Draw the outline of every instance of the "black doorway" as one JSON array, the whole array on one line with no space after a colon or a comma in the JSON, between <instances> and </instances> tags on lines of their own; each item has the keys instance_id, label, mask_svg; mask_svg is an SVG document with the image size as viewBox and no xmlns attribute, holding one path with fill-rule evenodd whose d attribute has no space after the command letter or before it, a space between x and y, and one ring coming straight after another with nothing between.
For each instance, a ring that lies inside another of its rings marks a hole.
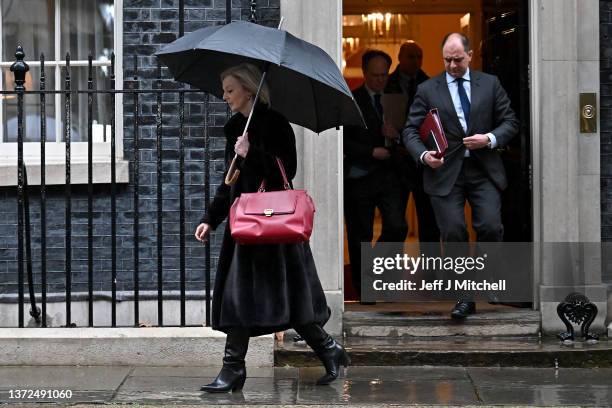
<instances>
[{"instance_id":1,"label":"black doorway","mask_svg":"<svg viewBox=\"0 0 612 408\"><path fill-rule=\"evenodd\" d=\"M509 183L502 199L502 215L504 227L504 240L510 242L525 242L532 241L532 212L531 169L529 65L528 0L483 0L483 36L482 49L483 71L498 76L512 103L513 108L520 122L520 133L502 153Z\"/></svg>"},{"instance_id":2,"label":"black doorway","mask_svg":"<svg viewBox=\"0 0 612 408\"><path fill-rule=\"evenodd\" d=\"M437 75L444 69L440 51L440 44L444 34L453 31L462 31L471 38L475 55L471 67L497 76L511 99L512 106L520 122L520 133L501 151L509 184L502 196L502 219L505 231L504 240L508 242L529 242L533 240L533 217L531 181L532 168L530 119L529 58L529 29L528 0L455 0L441 4L431 1L389 1L343 0L343 65L345 77L351 88L356 88L363 80L360 65L360 57L367 48L381 49L391 55L395 64L398 48L402 41L413 39L423 47L425 55L423 69L431 76ZM350 283L350 270L348 252L345 248L345 299L352 299L354 295ZM407 212L408 223L412 230L416 229L414 215L409 204ZM409 233L406 242L418 241L418 236ZM380 218L375 223L375 240L380 229ZM475 239L475 233L470 229L470 238ZM401 15L401 24L393 23ZM435 60L427 65L427 57ZM468 211L468 222L471 217Z\"/></svg>"}]
</instances>

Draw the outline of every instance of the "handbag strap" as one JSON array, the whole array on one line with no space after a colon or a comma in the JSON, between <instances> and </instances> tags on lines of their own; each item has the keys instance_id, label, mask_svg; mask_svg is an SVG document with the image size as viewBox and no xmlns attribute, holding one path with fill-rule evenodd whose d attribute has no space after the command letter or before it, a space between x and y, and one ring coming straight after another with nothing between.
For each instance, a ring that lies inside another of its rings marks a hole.
<instances>
[{"instance_id":1,"label":"handbag strap","mask_svg":"<svg viewBox=\"0 0 612 408\"><path fill-rule=\"evenodd\" d=\"M284 167L280 158L276 157L275 157L282 176L283 182L283 186L285 190L289 190L290 189L290 185L288 180L286 174ZM258 190L260 192L264 192L265 190L266 182L265 178L264 178L261 183Z\"/></svg>"}]
</instances>

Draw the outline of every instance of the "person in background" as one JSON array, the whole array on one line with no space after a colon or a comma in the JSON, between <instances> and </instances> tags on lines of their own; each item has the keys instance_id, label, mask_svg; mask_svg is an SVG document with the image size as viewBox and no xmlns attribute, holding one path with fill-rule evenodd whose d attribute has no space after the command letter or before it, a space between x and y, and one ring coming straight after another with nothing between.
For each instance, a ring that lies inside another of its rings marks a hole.
<instances>
[{"instance_id":1,"label":"person in background","mask_svg":"<svg viewBox=\"0 0 612 408\"><path fill-rule=\"evenodd\" d=\"M411 159L406 149L401 146L398 150L399 156L397 166L400 170L400 180L403 186L403 205L406 209L410 193L412 193L416 209L418 224L418 234L420 242L440 242L440 233L435 219L435 215L428 195L423 189L423 166ZM403 94L406 100L406 120L419 85L430 78L421 68L423 60L423 50L415 41L406 41L400 48L397 67L389 77L385 92L391 94Z\"/></svg>"},{"instance_id":2,"label":"person in background","mask_svg":"<svg viewBox=\"0 0 612 408\"><path fill-rule=\"evenodd\" d=\"M392 156L399 143L399 131L385 121L382 96L387 84L388 74L392 61L389 55L379 50L369 50L364 53L362 59L362 67L365 83L352 93L363 115L367 129L354 126L346 126L343 133L344 149L344 163L345 175L344 186L345 219L353 287L361 298L361 243L371 243L373 236L373 228L376 207L380 211L382 219L382 230L378 242L404 243L408 229L405 214L404 192Z\"/></svg>"}]
</instances>

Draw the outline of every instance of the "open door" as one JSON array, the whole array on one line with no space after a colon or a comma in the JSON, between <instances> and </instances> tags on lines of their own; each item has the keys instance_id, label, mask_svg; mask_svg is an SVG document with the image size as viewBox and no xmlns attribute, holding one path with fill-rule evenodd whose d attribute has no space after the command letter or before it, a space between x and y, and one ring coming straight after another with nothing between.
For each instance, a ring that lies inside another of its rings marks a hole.
<instances>
[{"instance_id":1,"label":"open door","mask_svg":"<svg viewBox=\"0 0 612 408\"><path fill-rule=\"evenodd\" d=\"M504 240L510 242L528 242L532 240L532 221L530 127L528 0L457 0L437 2L429 1L389 1L343 0L343 63L344 75L352 89L362 84L361 57L366 49L375 48L386 52L394 59L390 72L396 67L399 48L404 41L413 40L421 45L424 55L422 68L431 78L444 70L440 47L444 34L454 31L463 32L471 38L474 52L471 67L498 76L512 103L513 108L520 122L520 132L502 152L509 184L502 197L502 220L505 229ZM411 198L406 213L410 229L406 242L418 241L414 205ZM350 283L350 273L345 273L345 300L354 298ZM380 218L376 218L374 229L374 239L380 230ZM350 268L348 254L345 250L345 264ZM466 205L468 224L470 220L469 205ZM471 240L476 235L470 230Z\"/></svg>"}]
</instances>

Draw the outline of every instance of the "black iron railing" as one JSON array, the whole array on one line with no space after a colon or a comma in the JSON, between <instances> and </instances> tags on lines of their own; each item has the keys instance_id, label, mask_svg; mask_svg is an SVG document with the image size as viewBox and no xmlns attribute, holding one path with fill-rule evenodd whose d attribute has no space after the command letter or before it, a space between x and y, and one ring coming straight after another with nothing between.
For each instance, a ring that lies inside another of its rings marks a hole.
<instances>
[{"instance_id":1,"label":"black iron railing","mask_svg":"<svg viewBox=\"0 0 612 408\"><path fill-rule=\"evenodd\" d=\"M46 90L45 63L44 55L40 56L39 90L26 90L24 85L28 67L22 47L17 47L15 63L11 67L15 81L15 89L0 91L1 95L12 95L17 97L17 162L18 170L17 191L18 265L17 269L18 305L18 327L24 327L25 320L24 311L25 296L24 263L28 266L28 279L31 313L42 327L47 327L47 197L45 149L47 132L45 108L46 96L59 94L65 97L63 109L63 135L65 143L65 184L64 188L65 214L65 327L75 326L72 320L72 220L72 177L71 173L72 99L83 94L87 95L87 264L88 326L94 326L94 288L95 278L93 245L94 239L93 112L94 96L107 94L110 99L110 153L111 157L110 204L111 236L110 243L111 271L110 285L111 293L111 327L117 326L117 227L116 128L115 102L117 95L130 96L132 103L132 122L125 127L133 129L132 164L131 181L133 189L133 286L130 292L133 298L134 326L140 326L140 253L142 249L140 241L139 178L140 170L140 101L148 95L155 97L155 143L157 184L156 188L157 250L156 288L157 292L157 324L162 327L165 300L163 251L164 193L164 161L162 145L164 139L163 118L164 96L173 94L178 96L179 237L179 280L180 326L186 326L186 274L185 137L185 94L201 93L204 107L204 161L204 182L203 189L204 211L208 210L210 195L210 138L208 128L208 110L209 96L197 90L185 89L163 89L161 66L157 66L157 80L155 89L139 89L138 62L135 56L133 63L133 83L129 90L116 90L115 65L114 53L111 58L108 89L97 89L94 81L92 57L89 57L87 84L87 89L83 90L73 87L71 75L70 54L66 54L64 90ZM38 98L40 117L40 275L40 299L41 310L37 307L32 274L32 259L30 243L29 197L24 158L24 97ZM211 247L206 243L203 269L206 310L205 325L210 326L211 258ZM130 112L129 107L124 102L124 112Z\"/></svg>"}]
</instances>

